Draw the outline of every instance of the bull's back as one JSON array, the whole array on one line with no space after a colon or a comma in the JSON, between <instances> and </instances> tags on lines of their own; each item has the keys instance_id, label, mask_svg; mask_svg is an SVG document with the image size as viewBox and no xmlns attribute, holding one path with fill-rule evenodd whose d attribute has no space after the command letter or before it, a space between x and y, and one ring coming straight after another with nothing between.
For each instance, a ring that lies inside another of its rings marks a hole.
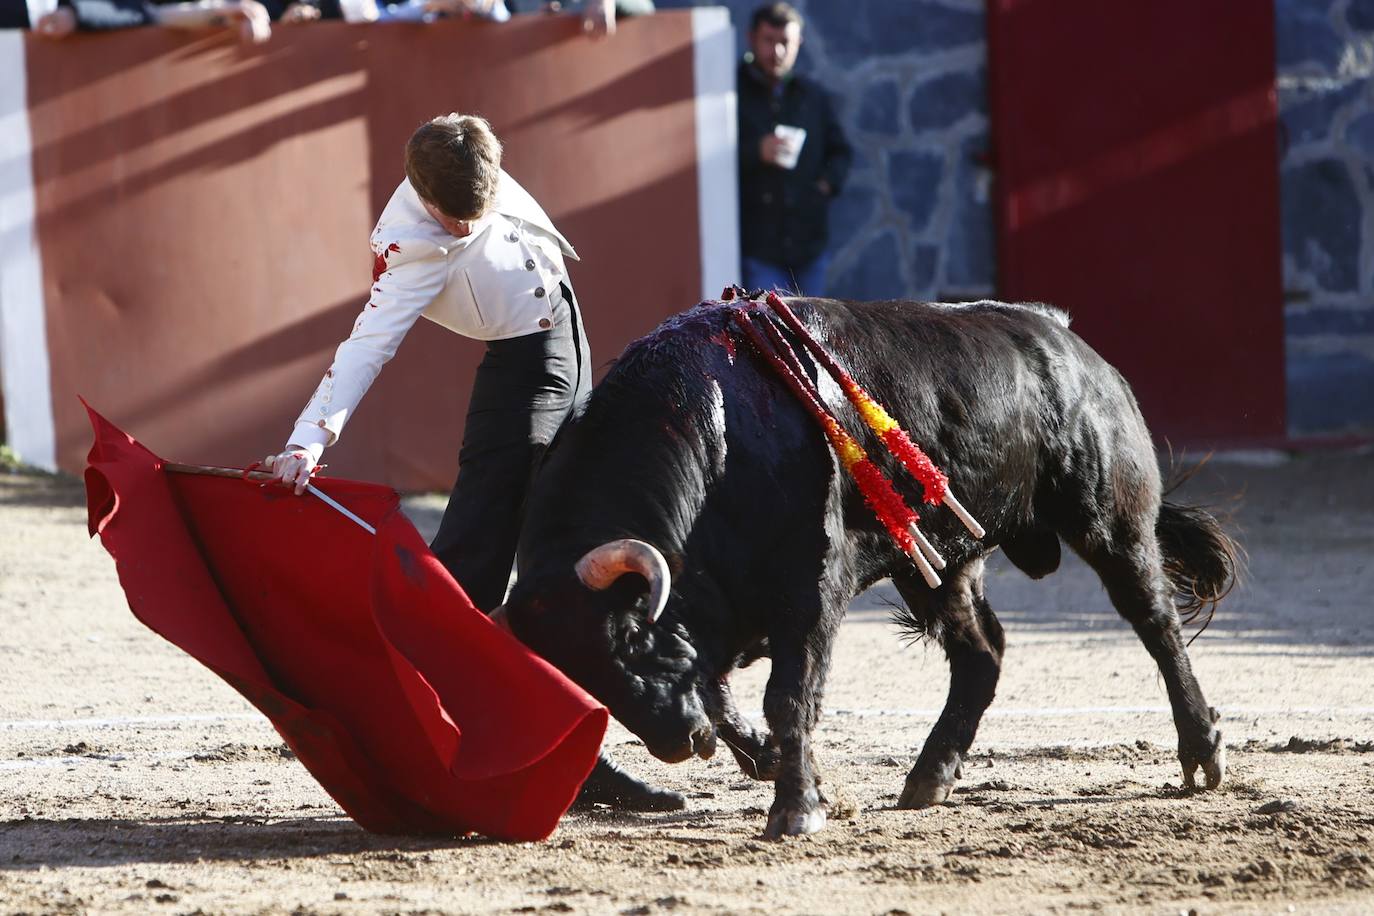
<instances>
[{"instance_id":1,"label":"bull's back","mask_svg":"<svg viewBox=\"0 0 1374 916\"><path fill-rule=\"evenodd\" d=\"M960 497L978 507L986 526L1010 536L1034 523L1044 508L1045 494L1090 483L1112 485L1125 475L1133 487L1156 475L1149 437L1132 394L1120 375L1070 329L1066 314L1046 306L987 302L951 305L907 302L862 303L814 300L798 304L799 315L808 313L842 363L891 411L911 436L949 476Z\"/></svg>"}]
</instances>

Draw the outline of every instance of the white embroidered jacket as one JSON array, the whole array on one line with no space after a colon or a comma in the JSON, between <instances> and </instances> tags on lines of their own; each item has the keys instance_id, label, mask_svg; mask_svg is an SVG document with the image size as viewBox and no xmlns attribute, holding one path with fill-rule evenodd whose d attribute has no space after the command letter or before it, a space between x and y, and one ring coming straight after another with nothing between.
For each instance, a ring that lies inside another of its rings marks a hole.
<instances>
[{"instance_id":1,"label":"white embroidered jacket","mask_svg":"<svg viewBox=\"0 0 1374 916\"><path fill-rule=\"evenodd\" d=\"M385 208L370 238L375 260L371 297L295 425L288 443L309 448L318 458L324 447L334 443L368 388L420 315L462 335L482 340L495 340L535 333L552 327L554 303L561 299L560 284L567 278L563 257L578 257L532 196L503 170L493 210L474 223L472 234L462 239L453 237L428 215L408 180L403 180Z\"/></svg>"}]
</instances>

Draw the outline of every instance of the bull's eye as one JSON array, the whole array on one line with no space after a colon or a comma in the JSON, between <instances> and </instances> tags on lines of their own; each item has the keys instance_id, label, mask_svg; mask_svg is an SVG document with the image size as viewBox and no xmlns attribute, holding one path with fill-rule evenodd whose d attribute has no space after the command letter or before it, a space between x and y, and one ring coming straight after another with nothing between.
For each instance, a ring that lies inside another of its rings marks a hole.
<instances>
[{"instance_id":1,"label":"bull's eye","mask_svg":"<svg viewBox=\"0 0 1374 916\"><path fill-rule=\"evenodd\" d=\"M637 622L629 622L621 632L621 644L627 657L634 658L648 651L651 645L651 637L648 628Z\"/></svg>"}]
</instances>

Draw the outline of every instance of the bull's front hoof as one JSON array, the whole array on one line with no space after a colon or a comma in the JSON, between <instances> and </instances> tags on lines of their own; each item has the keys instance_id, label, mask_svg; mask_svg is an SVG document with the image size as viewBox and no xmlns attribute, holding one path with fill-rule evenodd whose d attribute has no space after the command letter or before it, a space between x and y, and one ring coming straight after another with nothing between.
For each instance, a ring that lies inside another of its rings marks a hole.
<instances>
[{"instance_id":1,"label":"bull's front hoof","mask_svg":"<svg viewBox=\"0 0 1374 916\"><path fill-rule=\"evenodd\" d=\"M1204 758L1184 752L1180 752L1180 761L1182 766L1184 786L1188 789L1197 789L1195 774L1200 765L1203 771L1205 788L1209 790L1216 789L1224 779L1226 766L1226 752L1220 731L1215 733L1215 744L1211 754Z\"/></svg>"},{"instance_id":2,"label":"bull's front hoof","mask_svg":"<svg viewBox=\"0 0 1374 916\"><path fill-rule=\"evenodd\" d=\"M802 811L787 809L776 810L770 814L763 836L768 839L780 839L785 836L796 836L812 834L821 830L826 825L826 815L823 808L818 807L810 810Z\"/></svg>"},{"instance_id":3,"label":"bull's front hoof","mask_svg":"<svg viewBox=\"0 0 1374 916\"><path fill-rule=\"evenodd\" d=\"M920 809L941 804L948 800L953 791L953 782L945 782L933 777L923 777L913 778L909 777L898 800L897 807L903 809Z\"/></svg>"}]
</instances>

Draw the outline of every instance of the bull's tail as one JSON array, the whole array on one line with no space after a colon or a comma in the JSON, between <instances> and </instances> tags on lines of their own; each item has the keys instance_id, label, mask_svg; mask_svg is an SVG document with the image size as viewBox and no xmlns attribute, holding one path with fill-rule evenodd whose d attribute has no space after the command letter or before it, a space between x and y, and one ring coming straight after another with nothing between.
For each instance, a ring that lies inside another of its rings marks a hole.
<instances>
[{"instance_id":1,"label":"bull's tail","mask_svg":"<svg viewBox=\"0 0 1374 916\"><path fill-rule=\"evenodd\" d=\"M1204 508L1178 504L1164 500L1161 506L1156 531L1163 555L1164 571L1175 593L1175 600L1185 624L1200 622L1198 634L1210 623L1217 605L1236 585L1244 566L1244 553L1240 545L1227 534L1218 518Z\"/></svg>"}]
</instances>

